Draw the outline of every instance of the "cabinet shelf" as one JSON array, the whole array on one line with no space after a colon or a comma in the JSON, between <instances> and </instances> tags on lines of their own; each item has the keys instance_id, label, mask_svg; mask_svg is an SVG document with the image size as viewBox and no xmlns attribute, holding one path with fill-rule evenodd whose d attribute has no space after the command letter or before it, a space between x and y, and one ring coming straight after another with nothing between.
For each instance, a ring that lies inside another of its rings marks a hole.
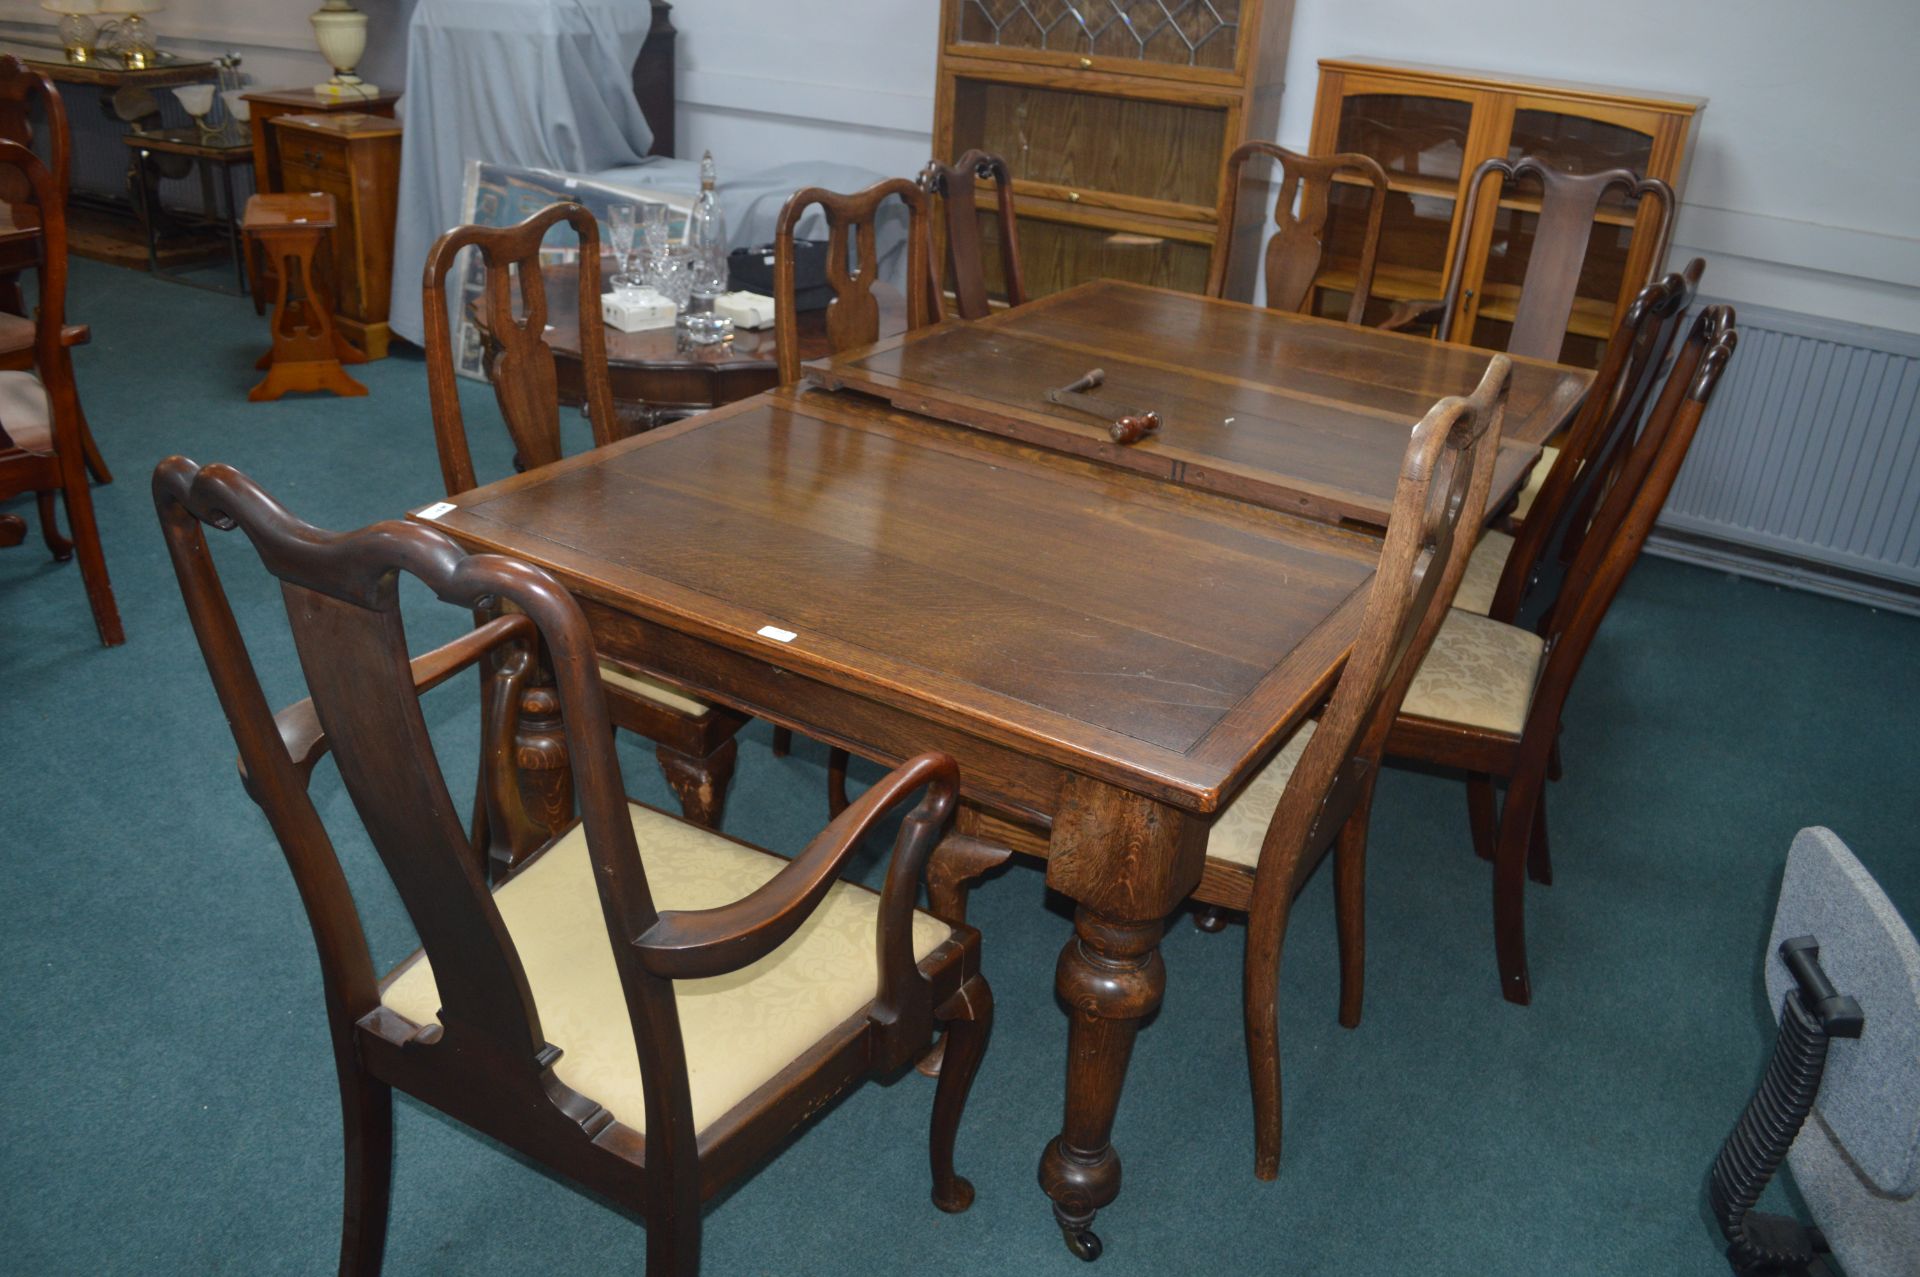
<instances>
[{"instance_id":1,"label":"cabinet shelf","mask_svg":"<svg viewBox=\"0 0 1920 1277\"><path fill-rule=\"evenodd\" d=\"M1389 172L1388 177L1389 190L1397 192L1452 200L1458 198L1460 180L1439 177L1415 176ZM1596 211L1595 223L1619 226L1632 226L1638 216L1633 208L1610 207L1603 205ZM1500 199L1499 207L1538 214L1541 200L1522 196L1507 196ZM1370 189L1372 184L1364 178L1342 173L1334 175L1334 180L1344 185Z\"/></svg>"}]
</instances>

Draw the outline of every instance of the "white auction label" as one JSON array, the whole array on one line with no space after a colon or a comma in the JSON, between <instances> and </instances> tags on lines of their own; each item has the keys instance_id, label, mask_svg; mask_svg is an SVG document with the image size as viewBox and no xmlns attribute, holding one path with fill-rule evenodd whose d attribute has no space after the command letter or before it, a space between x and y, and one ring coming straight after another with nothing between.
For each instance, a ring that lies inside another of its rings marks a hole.
<instances>
[{"instance_id":1,"label":"white auction label","mask_svg":"<svg viewBox=\"0 0 1920 1277\"><path fill-rule=\"evenodd\" d=\"M757 632L758 635L783 643L791 642L797 636L796 632L770 625L761 627Z\"/></svg>"},{"instance_id":2,"label":"white auction label","mask_svg":"<svg viewBox=\"0 0 1920 1277\"><path fill-rule=\"evenodd\" d=\"M457 508L454 503L444 502L439 502L422 509L418 513L418 517L427 520L436 520Z\"/></svg>"}]
</instances>

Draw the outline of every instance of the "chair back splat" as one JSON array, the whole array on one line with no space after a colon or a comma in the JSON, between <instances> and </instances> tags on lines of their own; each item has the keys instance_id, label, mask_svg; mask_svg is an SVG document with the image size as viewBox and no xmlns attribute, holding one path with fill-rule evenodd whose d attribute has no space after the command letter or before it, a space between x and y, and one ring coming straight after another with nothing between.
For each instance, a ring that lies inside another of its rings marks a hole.
<instances>
[{"instance_id":1,"label":"chair back splat","mask_svg":"<svg viewBox=\"0 0 1920 1277\"><path fill-rule=\"evenodd\" d=\"M1241 172L1249 160L1266 157L1280 165L1280 180L1274 216L1277 229L1267 242L1264 258L1267 308L1297 312L1305 307L1327 257L1326 232L1337 184L1350 183L1356 191L1369 186L1367 214L1346 321L1359 324L1369 303L1389 185L1385 172L1373 158L1356 152L1323 157L1304 156L1270 143L1251 140L1231 152L1216 219L1217 229L1206 290L1207 296L1226 297L1228 269L1242 200Z\"/></svg>"},{"instance_id":2,"label":"chair back splat","mask_svg":"<svg viewBox=\"0 0 1920 1277\"><path fill-rule=\"evenodd\" d=\"M446 494L451 497L477 486L459 398L445 280L464 249L479 252L485 267L484 320L496 347L488 369L498 404L515 446L515 468L524 470L551 463L561 458L559 403L555 357L546 337L547 300L539 253L541 244L552 227L565 222L578 235L580 251L577 277L580 352L587 411L596 447L615 441L622 435L613 405L600 297L600 243L596 218L580 204L568 202L547 207L513 227L460 226L439 237L428 253L423 277L423 316L431 408Z\"/></svg>"},{"instance_id":3,"label":"chair back splat","mask_svg":"<svg viewBox=\"0 0 1920 1277\"><path fill-rule=\"evenodd\" d=\"M827 220L829 244L826 271L834 296L826 311L826 329L831 352L837 353L876 342L880 336L880 308L872 289L878 279L876 215L886 200L897 197L908 209L909 227L905 272L908 330L935 322L927 269L929 258L929 206L927 194L913 181L895 177L848 195L807 187L790 196L777 218L775 237L775 309L778 374L781 384L792 384L801 377L793 242L797 226L807 211L817 204Z\"/></svg>"},{"instance_id":4,"label":"chair back splat","mask_svg":"<svg viewBox=\"0 0 1920 1277\"><path fill-rule=\"evenodd\" d=\"M1515 161L1496 157L1482 162L1472 174L1444 297L1438 333L1439 340L1452 341L1455 318L1460 306L1466 257L1472 243L1492 235L1501 195L1512 185L1532 179L1541 185L1540 209L1507 347L1509 353L1554 361L1559 360L1599 206L1609 192L1618 189L1642 203L1650 196L1657 202L1657 212L1636 233L1653 235L1656 247L1650 261L1661 262L1676 201L1670 186L1660 178L1643 178L1628 169L1613 169L1591 174L1572 174L1556 169L1532 156Z\"/></svg>"},{"instance_id":5,"label":"chair back splat","mask_svg":"<svg viewBox=\"0 0 1920 1277\"><path fill-rule=\"evenodd\" d=\"M1616 328L1592 388L1516 537L1488 612L1493 619L1514 623L1522 605L1534 598L1557 599L1567 569L1590 531L1598 503L1611 489L1632 446L1677 333L1694 298L1704 262L1695 258L1684 271L1671 273L1642 290Z\"/></svg>"},{"instance_id":6,"label":"chair back splat","mask_svg":"<svg viewBox=\"0 0 1920 1277\"><path fill-rule=\"evenodd\" d=\"M933 160L920 173L919 183L929 197L939 199L948 270L943 270L938 246L930 243L928 256L932 302L937 313L944 310L944 282L950 272L959 319L978 320L991 313L977 199L977 181L985 179L995 182L1000 278L1007 307L1022 306L1026 299L1019 252L1012 180L1002 157L976 149L965 152L952 166Z\"/></svg>"},{"instance_id":7,"label":"chair back splat","mask_svg":"<svg viewBox=\"0 0 1920 1277\"><path fill-rule=\"evenodd\" d=\"M1552 740L1566 696L1603 619L1632 568L1687 454L1700 421L1738 342L1732 307L1712 304L1697 313L1673 359L1661 392L1644 418L1627 414L1616 428L1630 438L1613 445L1622 451L1616 468L1595 463L1583 477L1588 485L1605 485L1587 526L1575 527L1575 517L1587 500L1580 487L1575 487L1555 535L1541 548L1540 561L1550 563L1561 557L1560 547L1570 538L1578 540L1558 592L1545 611L1539 631L1546 640L1545 660L1524 731ZM1643 420L1636 437L1630 427Z\"/></svg>"}]
</instances>

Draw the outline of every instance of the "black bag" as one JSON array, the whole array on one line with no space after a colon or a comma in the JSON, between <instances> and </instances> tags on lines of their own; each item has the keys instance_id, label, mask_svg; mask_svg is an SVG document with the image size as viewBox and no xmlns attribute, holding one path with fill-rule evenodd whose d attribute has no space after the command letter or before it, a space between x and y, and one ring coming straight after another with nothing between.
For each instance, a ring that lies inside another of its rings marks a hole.
<instances>
[{"instance_id":1,"label":"black bag","mask_svg":"<svg viewBox=\"0 0 1920 1277\"><path fill-rule=\"evenodd\" d=\"M828 242L824 240L796 239L793 244L796 303L797 312L823 310L834 298L826 272ZM729 289L737 291L748 291L768 296L774 296L774 246L770 243L763 246L733 250L729 256Z\"/></svg>"}]
</instances>

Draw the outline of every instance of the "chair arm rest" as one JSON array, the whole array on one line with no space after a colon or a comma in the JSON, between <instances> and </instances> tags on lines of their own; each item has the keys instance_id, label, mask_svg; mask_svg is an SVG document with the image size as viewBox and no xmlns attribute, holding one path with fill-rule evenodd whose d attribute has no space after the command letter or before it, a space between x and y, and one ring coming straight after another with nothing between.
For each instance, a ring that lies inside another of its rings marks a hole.
<instances>
[{"instance_id":1,"label":"chair arm rest","mask_svg":"<svg viewBox=\"0 0 1920 1277\"><path fill-rule=\"evenodd\" d=\"M726 905L698 911L665 911L634 943L644 967L657 976L674 979L706 978L738 970L769 954L790 938L825 896L847 858L874 826L923 785L934 782L926 803L909 818L900 835L904 843L927 807L939 804L943 820L951 812L957 787L957 765L946 755L927 752L896 769L851 804L770 880L748 895ZM911 948L907 934L918 871L938 833L906 871L914 876L903 888L897 880L903 873L899 844L889 870L881 908L881 989L887 988L889 950L903 950L911 968ZM910 915L890 928L889 917L905 909ZM891 933L899 933L896 944L888 945Z\"/></svg>"},{"instance_id":2,"label":"chair arm rest","mask_svg":"<svg viewBox=\"0 0 1920 1277\"><path fill-rule=\"evenodd\" d=\"M91 332L90 325L82 324L68 324L63 326L61 333L61 345L69 347L87 344L91 341Z\"/></svg>"},{"instance_id":3,"label":"chair arm rest","mask_svg":"<svg viewBox=\"0 0 1920 1277\"><path fill-rule=\"evenodd\" d=\"M1424 320L1439 320L1445 303L1438 299L1423 300L1404 300L1394 304L1389 314L1377 327L1383 331L1399 331Z\"/></svg>"},{"instance_id":4,"label":"chair arm rest","mask_svg":"<svg viewBox=\"0 0 1920 1277\"><path fill-rule=\"evenodd\" d=\"M529 618L517 613L497 617L446 644L414 658L410 664L415 693L428 692L459 673L493 649L516 638L530 639L535 631ZM275 714L275 722L289 757L306 778L330 747L310 697L287 707ZM240 770L245 778L244 761Z\"/></svg>"}]
</instances>

